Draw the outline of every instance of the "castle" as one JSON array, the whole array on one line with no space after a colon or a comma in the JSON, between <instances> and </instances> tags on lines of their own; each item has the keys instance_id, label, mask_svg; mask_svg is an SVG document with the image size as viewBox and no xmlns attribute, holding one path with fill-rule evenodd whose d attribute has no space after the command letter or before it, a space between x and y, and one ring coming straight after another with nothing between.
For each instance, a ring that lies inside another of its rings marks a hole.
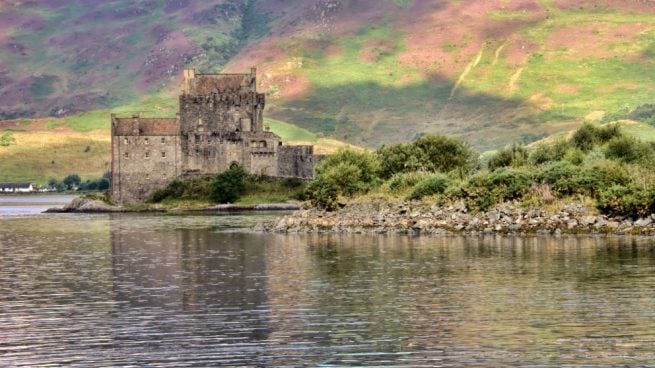
<instances>
[{"instance_id":1,"label":"castle","mask_svg":"<svg viewBox=\"0 0 655 368\"><path fill-rule=\"evenodd\" d=\"M256 68L247 74L199 74L193 69L184 69L183 90L179 98L179 115L174 118L143 118L137 115L126 118L111 115L112 149L112 160L111 201L116 204L131 204L142 203L157 190L165 187L173 180L218 174L235 164L240 165L253 174L275 177L292 177L311 179L314 175L314 164L317 158L313 153L313 146L287 146L282 144L281 138L264 127L263 118L265 95L257 92L256 83Z\"/></svg>"}]
</instances>

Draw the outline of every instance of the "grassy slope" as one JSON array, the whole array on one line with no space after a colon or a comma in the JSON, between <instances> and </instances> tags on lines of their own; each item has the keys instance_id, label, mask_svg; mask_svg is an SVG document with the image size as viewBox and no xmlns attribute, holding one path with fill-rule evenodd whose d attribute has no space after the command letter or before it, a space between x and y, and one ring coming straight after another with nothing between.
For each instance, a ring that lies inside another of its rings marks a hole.
<instances>
[{"instance_id":1,"label":"grassy slope","mask_svg":"<svg viewBox=\"0 0 655 368\"><path fill-rule=\"evenodd\" d=\"M655 65L655 4L643 2L627 9L618 2L604 2L605 6L595 6L589 1L508 1L493 2L450 2L446 5L424 6L428 14L404 16L421 7L418 2L409 2L397 7L397 13L357 27L333 32L299 32L269 44L263 44L265 59L257 59L265 77L264 82L277 99L272 100L271 115L312 130L368 146L410 139L425 132L442 132L464 136L481 150L502 146L514 141L532 141L551 134L576 128L587 117L638 106L655 100L655 76L649 72ZM232 63L236 67L243 65L242 58L257 58L257 53L246 51ZM334 21L334 30L340 27L339 21ZM520 10L528 2L533 6Z\"/></svg>"},{"instance_id":2,"label":"grassy slope","mask_svg":"<svg viewBox=\"0 0 655 368\"><path fill-rule=\"evenodd\" d=\"M206 70L219 68L244 47L228 66L228 71L242 71L257 64L262 90L268 91L268 120L272 130L288 141L318 144L318 153L328 153L343 145L327 136L369 146L411 139L428 131L464 136L480 150L496 148L517 140L527 142L574 129L584 120L597 120L605 114L655 101L655 76L650 72L655 65L655 5L648 2L603 1L603 6L588 0L508 0L484 2L387 0L354 2L334 1L341 5L327 10L296 0L284 4L271 0L258 1L261 10L230 5L219 9L206 2L169 2L187 6L169 9L162 2L138 3L116 0L59 7L54 0L37 4L28 2L13 8L0 5L0 112L28 109L24 113L48 114L56 108L89 110L63 119L53 119L38 131L28 126L11 127L31 133L16 133L20 145L0 150L0 180L38 178L41 182L51 175L61 176L80 167L82 175L98 175L102 166L87 168L74 155L64 161L54 148L69 144L71 152L83 150L96 134L99 146L108 142L109 113L129 114L138 110L153 116L170 116L176 112L175 87L182 67L190 64ZM652 127L640 124L626 126L627 131L647 139L655 138ZM50 156L69 165L49 172ZM13 161L31 155L44 161L39 165ZM107 162L98 152L97 162ZM39 134L31 140L26 134Z\"/></svg>"}]
</instances>

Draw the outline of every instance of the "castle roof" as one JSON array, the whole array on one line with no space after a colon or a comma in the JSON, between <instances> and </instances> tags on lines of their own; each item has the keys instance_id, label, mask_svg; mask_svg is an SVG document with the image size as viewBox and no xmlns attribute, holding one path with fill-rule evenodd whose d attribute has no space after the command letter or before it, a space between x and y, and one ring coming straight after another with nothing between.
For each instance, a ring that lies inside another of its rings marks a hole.
<instances>
[{"instance_id":1,"label":"castle roof","mask_svg":"<svg viewBox=\"0 0 655 368\"><path fill-rule=\"evenodd\" d=\"M253 82L253 76L250 74L195 74L195 84L192 89L192 94L197 95L209 95L213 93L238 92L243 87L249 88Z\"/></svg>"},{"instance_id":2,"label":"castle roof","mask_svg":"<svg viewBox=\"0 0 655 368\"><path fill-rule=\"evenodd\" d=\"M138 132L138 135L149 136L174 136L180 134L180 121L176 118L113 118L113 135L122 136L126 136L137 135L134 133Z\"/></svg>"}]
</instances>

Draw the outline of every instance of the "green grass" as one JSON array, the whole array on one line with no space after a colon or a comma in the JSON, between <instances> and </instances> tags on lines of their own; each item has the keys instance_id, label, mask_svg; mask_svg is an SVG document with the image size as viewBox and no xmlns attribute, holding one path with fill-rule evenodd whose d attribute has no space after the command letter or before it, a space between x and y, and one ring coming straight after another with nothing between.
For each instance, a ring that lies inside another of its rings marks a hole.
<instances>
[{"instance_id":1,"label":"green grass","mask_svg":"<svg viewBox=\"0 0 655 368\"><path fill-rule=\"evenodd\" d=\"M317 138L316 134L292 124L277 120L268 118L266 118L264 124L269 126L271 131L281 137L283 141L287 142L292 141L315 142Z\"/></svg>"}]
</instances>

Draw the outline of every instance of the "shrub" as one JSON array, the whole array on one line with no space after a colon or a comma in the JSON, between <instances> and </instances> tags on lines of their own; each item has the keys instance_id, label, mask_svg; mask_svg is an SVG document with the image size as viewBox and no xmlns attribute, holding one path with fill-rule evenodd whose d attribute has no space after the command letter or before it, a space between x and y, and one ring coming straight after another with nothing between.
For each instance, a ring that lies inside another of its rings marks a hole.
<instances>
[{"instance_id":1,"label":"shrub","mask_svg":"<svg viewBox=\"0 0 655 368\"><path fill-rule=\"evenodd\" d=\"M565 140L561 139L551 143L543 143L537 146L535 150L530 154L530 160L532 164L538 165L550 162L563 160L565 156L570 147L569 143Z\"/></svg>"},{"instance_id":2,"label":"shrub","mask_svg":"<svg viewBox=\"0 0 655 368\"><path fill-rule=\"evenodd\" d=\"M174 180L165 187L165 188L155 191L148 200L148 202L153 203L157 203L161 202L166 199L177 199L183 197L185 190L185 186L183 182L179 180Z\"/></svg>"},{"instance_id":3,"label":"shrub","mask_svg":"<svg viewBox=\"0 0 655 368\"><path fill-rule=\"evenodd\" d=\"M415 185L413 190L408 199L418 200L428 196L444 193L451 183L451 179L443 174L436 174L427 176L422 179Z\"/></svg>"},{"instance_id":4,"label":"shrub","mask_svg":"<svg viewBox=\"0 0 655 368\"><path fill-rule=\"evenodd\" d=\"M619 125L615 123L611 123L602 126L596 130L596 134L597 138L601 143L605 143L615 138L623 136L622 132Z\"/></svg>"},{"instance_id":5,"label":"shrub","mask_svg":"<svg viewBox=\"0 0 655 368\"><path fill-rule=\"evenodd\" d=\"M595 197L601 188L617 184L622 185L626 185L631 182L631 177L625 168L618 164L607 161L605 161L589 167L585 166L576 166L568 162L558 162L546 168L539 176L539 181L550 185L551 189L558 194L563 195L569 195L580 194Z\"/></svg>"},{"instance_id":6,"label":"shrub","mask_svg":"<svg viewBox=\"0 0 655 368\"><path fill-rule=\"evenodd\" d=\"M496 201L504 201L518 199L522 198L529 190L532 183L533 182L531 173L527 170L514 168L504 168L495 171L490 174L489 179L491 186L490 190L493 192L493 196Z\"/></svg>"},{"instance_id":7,"label":"shrub","mask_svg":"<svg viewBox=\"0 0 655 368\"><path fill-rule=\"evenodd\" d=\"M468 179L462 187L459 194L466 202L467 206L471 209L477 209L483 211L485 211L495 203L491 191L491 183L488 173L478 173L468 178Z\"/></svg>"},{"instance_id":8,"label":"shrub","mask_svg":"<svg viewBox=\"0 0 655 368\"><path fill-rule=\"evenodd\" d=\"M392 176L385 184L392 193L400 193L407 190L411 189L420 181L428 175L430 175L425 172L419 171L414 171L416 172L398 173Z\"/></svg>"},{"instance_id":9,"label":"shrub","mask_svg":"<svg viewBox=\"0 0 655 368\"><path fill-rule=\"evenodd\" d=\"M0 146L2 147L6 147L17 143L14 137L12 132L6 132L1 135L0 136Z\"/></svg>"},{"instance_id":10,"label":"shrub","mask_svg":"<svg viewBox=\"0 0 655 368\"><path fill-rule=\"evenodd\" d=\"M647 189L641 189L631 185L625 186L616 184L601 190L598 200L598 208L605 214L616 216L628 216L634 218L647 216L655 212L655 189L651 188Z\"/></svg>"},{"instance_id":11,"label":"shrub","mask_svg":"<svg viewBox=\"0 0 655 368\"><path fill-rule=\"evenodd\" d=\"M424 168L426 160L422 151L412 144L395 144L388 146L384 146L377 150L376 154L380 163L380 177L384 179L389 179L394 175L399 173L414 172Z\"/></svg>"},{"instance_id":12,"label":"shrub","mask_svg":"<svg viewBox=\"0 0 655 368\"><path fill-rule=\"evenodd\" d=\"M539 179L542 182L550 185L551 189L558 194L563 195L583 194L588 195L592 195L600 183L599 175L594 171L584 167L578 167L569 162L558 162L548 167L540 174Z\"/></svg>"},{"instance_id":13,"label":"shrub","mask_svg":"<svg viewBox=\"0 0 655 368\"><path fill-rule=\"evenodd\" d=\"M585 123L574 133L571 142L573 146L579 149L584 152L591 150L596 143L597 139L597 128L589 123Z\"/></svg>"},{"instance_id":14,"label":"shrub","mask_svg":"<svg viewBox=\"0 0 655 368\"><path fill-rule=\"evenodd\" d=\"M467 143L461 139L448 137L441 135L425 135L414 142L413 145L420 149L425 156L425 168L427 171L440 172L449 172L457 169L461 173L469 173L477 164L477 156Z\"/></svg>"},{"instance_id":15,"label":"shrub","mask_svg":"<svg viewBox=\"0 0 655 368\"><path fill-rule=\"evenodd\" d=\"M305 192L307 198L309 198L312 205L319 208L331 211L337 208L338 189L334 184L318 179L311 182L307 187Z\"/></svg>"},{"instance_id":16,"label":"shrub","mask_svg":"<svg viewBox=\"0 0 655 368\"><path fill-rule=\"evenodd\" d=\"M316 169L317 174L316 177L322 182L328 184L335 189L341 194L348 195L352 195L359 192L365 192L378 183L378 174L380 166L377 156L368 152L358 152L350 150L341 150L334 155L330 156L318 165Z\"/></svg>"},{"instance_id":17,"label":"shrub","mask_svg":"<svg viewBox=\"0 0 655 368\"><path fill-rule=\"evenodd\" d=\"M488 163L489 170L495 170L499 168L506 167L518 167L523 166L527 164L529 155L527 150L522 146L516 145L512 145L514 146L503 149L499 151L492 157Z\"/></svg>"},{"instance_id":18,"label":"shrub","mask_svg":"<svg viewBox=\"0 0 655 368\"><path fill-rule=\"evenodd\" d=\"M217 203L234 203L238 198L246 192L246 182L250 175L242 166L235 165L229 169L217 175L212 182L212 200Z\"/></svg>"},{"instance_id":19,"label":"shrub","mask_svg":"<svg viewBox=\"0 0 655 368\"><path fill-rule=\"evenodd\" d=\"M608 158L616 159L627 163L631 163L647 159L653 152L653 151L649 145L633 137L624 136L620 136L609 141L606 148L606 154Z\"/></svg>"}]
</instances>

